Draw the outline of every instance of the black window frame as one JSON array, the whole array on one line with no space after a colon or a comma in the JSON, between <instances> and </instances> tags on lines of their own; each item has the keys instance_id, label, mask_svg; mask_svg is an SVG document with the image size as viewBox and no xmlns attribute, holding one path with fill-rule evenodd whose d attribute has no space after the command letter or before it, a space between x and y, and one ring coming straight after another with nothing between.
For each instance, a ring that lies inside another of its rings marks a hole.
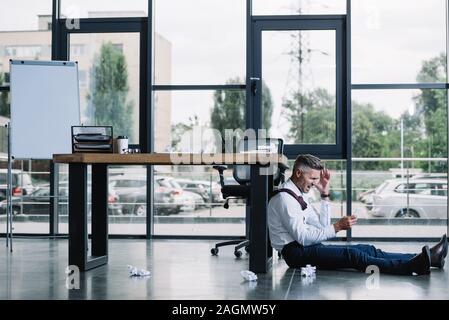
<instances>
[{"instance_id":1,"label":"black window frame","mask_svg":"<svg viewBox=\"0 0 449 320\"><path fill-rule=\"evenodd\" d=\"M74 28L70 29L66 28L66 23L67 19L58 19L58 25L60 30L56 60L69 60L70 34L109 33L139 33L140 37L140 50L139 54L140 60L139 85L139 132L138 143L134 144L130 144L130 148L140 148L143 152L147 152L148 148L148 123L144 121L145 116L140 116L147 114L148 106L147 96L148 88L147 73L145 72L147 63L148 48L147 41L148 23L147 18L135 17L137 18L85 18L79 19L79 29Z\"/></svg>"},{"instance_id":2,"label":"black window frame","mask_svg":"<svg viewBox=\"0 0 449 320\"><path fill-rule=\"evenodd\" d=\"M346 15L297 15L293 16L252 16L252 49L254 53L254 59L250 62L251 68L250 73L252 78L262 79L261 61L262 59L262 41L261 36L263 31L306 30L335 30L336 60L336 104L335 117L336 121L335 144L284 144L284 154L290 159L295 159L298 154L305 153L313 154L324 159L347 159L347 133L346 118L347 110L346 93L348 89L346 77L346 70L347 58L346 49ZM259 110L261 94L255 94L251 100L253 112L252 126L255 130L262 128L262 110ZM257 81L258 91L262 89L260 85L261 81Z\"/></svg>"}]
</instances>

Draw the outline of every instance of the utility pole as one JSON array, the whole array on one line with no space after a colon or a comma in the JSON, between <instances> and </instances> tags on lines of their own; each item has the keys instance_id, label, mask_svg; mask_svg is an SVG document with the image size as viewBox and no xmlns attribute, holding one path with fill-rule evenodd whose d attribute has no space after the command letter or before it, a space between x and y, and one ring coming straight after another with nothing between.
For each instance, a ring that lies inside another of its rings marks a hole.
<instances>
[{"instance_id":1,"label":"utility pole","mask_svg":"<svg viewBox=\"0 0 449 320\"><path fill-rule=\"evenodd\" d=\"M298 109L297 113L299 116L300 125L299 136L299 143L303 143L305 138L304 135L304 116L305 112L304 89L304 71L303 67L305 62L307 62L308 58L308 53L310 52L308 42L305 35L303 31L297 31L297 35L291 35L294 39L293 46L292 50L288 53L292 56L292 60L295 61L298 67L297 91L297 95L296 100L298 104ZM302 0L298 0L298 8L296 11L298 15L302 15Z\"/></svg>"}]
</instances>

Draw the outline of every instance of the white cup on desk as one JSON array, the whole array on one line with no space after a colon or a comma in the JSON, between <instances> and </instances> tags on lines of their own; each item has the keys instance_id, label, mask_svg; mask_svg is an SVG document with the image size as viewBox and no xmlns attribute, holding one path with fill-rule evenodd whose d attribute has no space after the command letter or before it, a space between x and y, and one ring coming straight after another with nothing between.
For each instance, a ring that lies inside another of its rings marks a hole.
<instances>
[{"instance_id":1,"label":"white cup on desk","mask_svg":"<svg viewBox=\"0 0 449 320\"><path fill-rule=\"evenodd\" d=\"M118 136L115 140L115 153L123 154L127 153L128 149L128 137L126 136Z\"/></svg>"}]
</instances>

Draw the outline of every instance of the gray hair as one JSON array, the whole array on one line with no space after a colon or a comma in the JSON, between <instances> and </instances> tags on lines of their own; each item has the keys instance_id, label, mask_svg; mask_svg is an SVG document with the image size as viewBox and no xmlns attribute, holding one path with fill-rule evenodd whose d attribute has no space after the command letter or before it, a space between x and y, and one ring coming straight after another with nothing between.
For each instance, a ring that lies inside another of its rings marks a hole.
<instances>
[{"instance_id":1,"label":"gray hair","mask_svg":"<svg viewBox=\"0 0 449 320\"><path fill-rule=\"evenodd\" d=\"M309 154L301 154L303 155L298 155L298 156L295 161L293 169L293 173L298 169L305 172L309 171L310 169L321 170L324 168L319 158Z\"/></svg>"}]
</instances>

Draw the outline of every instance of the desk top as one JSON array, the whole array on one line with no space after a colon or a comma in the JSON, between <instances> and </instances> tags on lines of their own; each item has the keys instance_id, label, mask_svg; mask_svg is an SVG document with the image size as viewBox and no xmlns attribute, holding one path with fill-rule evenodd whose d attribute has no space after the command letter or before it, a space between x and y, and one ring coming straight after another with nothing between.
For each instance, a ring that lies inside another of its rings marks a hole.
<instances>
[{"instance_id":1,"label":"desk top","mask_svg":"<svg viewBox=\"0 0 449 320\"><path fill-rule=\"evenodd\" d=\"M238 164L249 164L268 165L282 162L287 165L287 160L285 156L281 156L277 154L257 153L239 153L235 154L231 153L221 154L205 154L179 153L147 153L125 154L91 153L76 153L72 154L53 154L53 161L56 163L73 163L94 164L98 163L105 164L124 164L147 165L208 165L221 164L225 165Z\"/></svg>"}]
</instances>

